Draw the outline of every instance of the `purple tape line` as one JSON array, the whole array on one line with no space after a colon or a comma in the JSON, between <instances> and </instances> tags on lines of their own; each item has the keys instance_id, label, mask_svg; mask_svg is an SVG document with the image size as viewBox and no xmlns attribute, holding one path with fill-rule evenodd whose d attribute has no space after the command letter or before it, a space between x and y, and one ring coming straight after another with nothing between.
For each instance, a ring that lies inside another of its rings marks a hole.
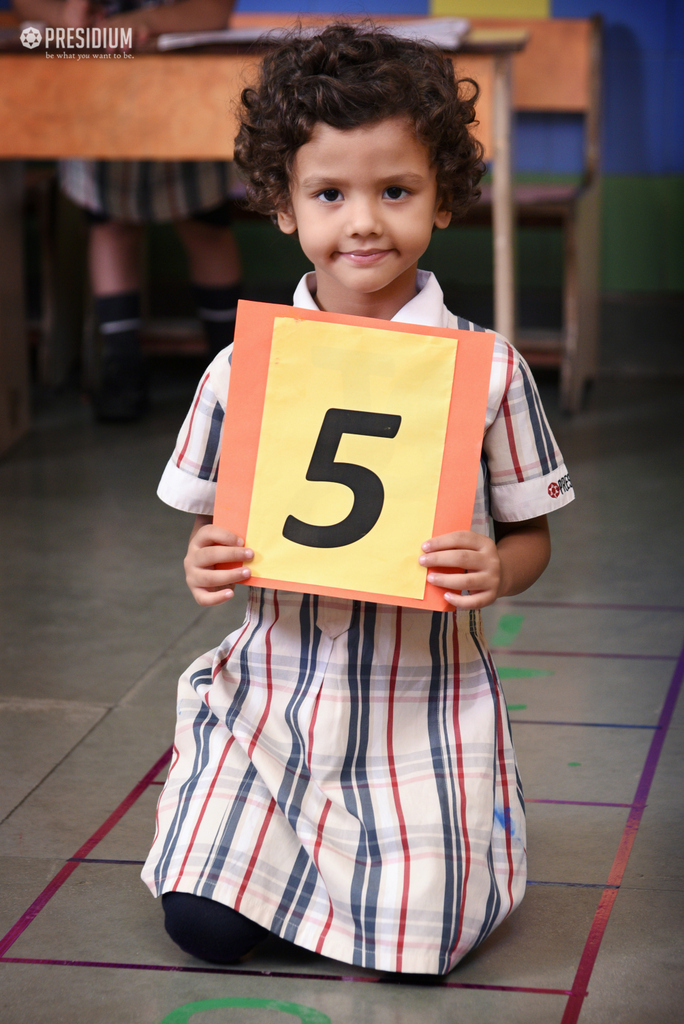
<instances>
[{"instance_id":1,"label":"purple tape line","mask_svg":"<svg viewBox=\"0 0 684 1024\"><path fill-rule=\"evenodd\" d=\"M619 888L619 886L610 886L605 883L584 883L574 882L552 881L532 880L528 879L525 885L534 885L560 887L589 888L607 889L608 888Z\"/></svg>"},{"instance_id":2,"label":"purple tape line","mask_svg":"<svg viewBox=\"0 0 684 1024\"><path fill-rule=\"evenodd\" d=\"M78 867L81 862L100 841L107 835L171 759L173 748L170 747L128 794L115 810L96 831L76 852L73 856L54 877L36 899L0 941L0 957L9 950L44 907Z\"/></svg>"},{"instance_id":3,"label":"purple tape line","mask_svg":"<svg viewBox=\"0 0 684 1024\"><path fill-rule=\"evenodd\" d=\"M509 647L501 648L491 647L492 653L499 654L533 657L557 657L582 658L664 661L677 661L677 655L614 653L590 652L521 650Z\"/></svg>"},{"instance_id":4,"label":"purple tape line","mask_svg":"<svg viewBox=\"0 0 684 1024\"><path fill-rule=\"evenodd\" d=\"M117 859L88 858L84 857L80 858L76 857L68 858L68 863L75 862L82 864L108 864L131 865L136 865L141 866L146 862L143 860Z\"/></svg>"},{"instance_id":5,"label":"purple tape line","mask_svg":"<svg viewBox=\"0 0 684 1024\"><path fill-rule=\"evenodd\" d=\"M562 721L540 720L526 720L514 717L510 718L511 724L519 724L559 726L595 727L600 728L634 729L651 730L659 729L659 725L626 724L622 723L609 723Z\"/></svg>"},{"instance_id":6,"label":"purple tape line","mask_svg":"<svg viewBox=\"0 0 684 1024\"><path fill-rule=\"evenodd\" d=\"M235 968L190 967L170 965L66 960L35 958L9 957L0 956L0 963L16 963L63 966L189 973L271 977L285 979L366 983L405 984L405 981L394 981L391 976L354 976L302 973ZM571 992L567 989L560 989L453 982L444 981L439 983L436 987L544 994L569 996Z\"/></svg>"},{"instance_id":7,"label":"purple tape line","mask_svg":"<svg viewBox=\"0 0 684 1024\"><path fill-rule=\"evenodd\" d=\"M575 977L572 994L567 1003L561 1024L577 1024L603 936L622 880L647 801L653 780L684 678L684 646L678 659L655 732L647 755L632 805L608 879L609 888L602 895L589 932Z\"/></svg>"},{"instance_id":8,"label":"purple tape line","mask_svg":"<svg viewBox=\"0 0 684 1024\"><path fill-rule=\"evenodd\" d=\"M630 803L618 803L608 802L586 801L551 799L537 799L525 797L525 804L533 803L548 804L573 805L580 806L603 807L631 808L633 805Z\"/></svg>"},{"instance_id":9,"label":"purple tape line","mask_svg":"<svg viewBox=\"0 0 684 1024\"><path fill-rule=\"evenodd\" d=\"M661 612L684 613L684 606L607 603L539 601L513 598L506 601L506 605L510 605L530 607L604 610Z\"/></svg>"},{"instance_id":10,"label":"purple tape line","mask_svg":"<svg viewBox=\"0 0 684 1024\"><path fill-rule=\"evenodd\" d=\"M537 885L562 886L592 888L611 888L605 883L586 883L555 881L540 881L527 879L526 885ZM144 865L144 861L123 860L109 859L81 858L77 861L82 864L108 864L131 865ZM75 858L69 859L74 860Z\"/></svg>"}]
</instances>

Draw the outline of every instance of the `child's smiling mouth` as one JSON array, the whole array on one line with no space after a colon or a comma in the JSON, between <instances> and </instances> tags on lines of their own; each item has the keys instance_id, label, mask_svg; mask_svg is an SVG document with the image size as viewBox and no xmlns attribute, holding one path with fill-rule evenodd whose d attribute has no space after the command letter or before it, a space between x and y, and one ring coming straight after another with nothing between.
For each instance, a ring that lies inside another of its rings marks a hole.
<instances>
[{"instance_id":1,"label":"child's smiling mouth","mask_svg":"<svg viewBox=\"0 0 684 1024\"><path fill-rule=\"evenodd\" d=\"M360 266L366 266L375 265L392 252L392 249L379 249L360 249L349 251L339 251L338 256L343 258L353 265Z\"/></svg>"}]
</instances>

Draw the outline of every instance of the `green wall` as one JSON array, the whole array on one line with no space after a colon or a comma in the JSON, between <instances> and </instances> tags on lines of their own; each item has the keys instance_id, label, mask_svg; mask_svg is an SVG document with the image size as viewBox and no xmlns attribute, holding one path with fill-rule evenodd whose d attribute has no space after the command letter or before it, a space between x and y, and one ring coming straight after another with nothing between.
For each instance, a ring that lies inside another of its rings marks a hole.
<instances>
[{"instance_id":1,"label":"green wall","mask_svg":"<svg viewBox=\"0 0 684 1024\"><path fill-rule=\"evenodd\" d=\"M684 292L684 175L652 176L608 175L603 178L603 222L602 289L608 292Z\"/></svg>"},{"instance_id":2,"label":"green wall","mask_svg":"<svg viewBox=\"0 0 684 1024\"><path fill-rule=\"evenodd\" d=\"M644 176L608 175L603 178L602 291L612 293L684 293L684 175ZM429 250L421 261L421 267L435 271L442 282L477 288L492 287L492 245L491 230L479 227L455 227L434 233ZM235 229L243 257L248 281L290 284L310 267L295 239L281 234L270 222L236 221ZM529 228L518 232L518 280L521 288L552 289L561 287L563 262L562 239L559 229ZM184 276L184 256L169 227L156 227L150 234L151 262L157 274L171 278Z\"/></svg>"}]
</instances>

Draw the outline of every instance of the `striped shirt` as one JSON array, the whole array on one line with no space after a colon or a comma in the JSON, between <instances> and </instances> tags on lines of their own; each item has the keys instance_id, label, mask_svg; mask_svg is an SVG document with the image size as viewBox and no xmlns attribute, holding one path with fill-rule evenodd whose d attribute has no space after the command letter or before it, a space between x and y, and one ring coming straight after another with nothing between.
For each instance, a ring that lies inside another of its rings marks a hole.
<instances>
[{"instance_id":1,"label":"striped shirt","mask_svg":"<svg viewBox=\"0 0 684 1024\"><path fill-rule=\"evenodd\" d=\"M180 680L174 759L158 806L156 836L142 876L154 894L177 890L217 899L293 943L339 960L383 971L444 974L513 911L523 896L526 874L524 805L503 695L477 612L438 613L334 598L251 588L245 622L216 648L194 662ZM489 514L501 521L519 521L540 515L573 499L567 474L524 360L497 336L473 528L487 533ZM231 353L224 349L205 374L160 485L160 496L175 507L211 515ZM474 330L479 328L448 313L436 278L419 271L419 293L394 318L403 323ZM295 306L315 308L310 275L295 293Z\"/></svg>"}]
</instances>

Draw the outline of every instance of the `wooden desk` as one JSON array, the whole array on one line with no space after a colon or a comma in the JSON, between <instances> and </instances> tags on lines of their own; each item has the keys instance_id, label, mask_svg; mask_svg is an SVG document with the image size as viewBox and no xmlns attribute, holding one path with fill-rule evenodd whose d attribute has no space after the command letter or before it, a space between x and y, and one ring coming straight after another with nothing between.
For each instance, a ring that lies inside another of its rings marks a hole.
<instances>
[{"instance_id":1,"label":"wooden desk","mask_svg":"<svg viewBox=\"0 0 684 1024\"><path fill-rule=\"evenodd\" d=\"M16 440L28 427L28 378L25 335L22 329L21 282L17 275L18 255L21 251L21 227L18 219L17 160L73 157L177 160L232 159L235 130L234 104L241 90L254 76L260 55L227 50L219 52L136 53L132 58L48 59L43 51L0 54L0 242L14 264L11 288L7 286L7 266L0 292L0 453ZM525 46L526 34L518 30L476 30L453 58L460 74L474 77L481 86L477 132L493 165L495 328L512 339L514 328L514 229L511 169L511 56ZM263 23L292 22L292 15L267 15L262 16ZM329 21L328 15L306 21Z\"/></svg>"}]
</instances>

